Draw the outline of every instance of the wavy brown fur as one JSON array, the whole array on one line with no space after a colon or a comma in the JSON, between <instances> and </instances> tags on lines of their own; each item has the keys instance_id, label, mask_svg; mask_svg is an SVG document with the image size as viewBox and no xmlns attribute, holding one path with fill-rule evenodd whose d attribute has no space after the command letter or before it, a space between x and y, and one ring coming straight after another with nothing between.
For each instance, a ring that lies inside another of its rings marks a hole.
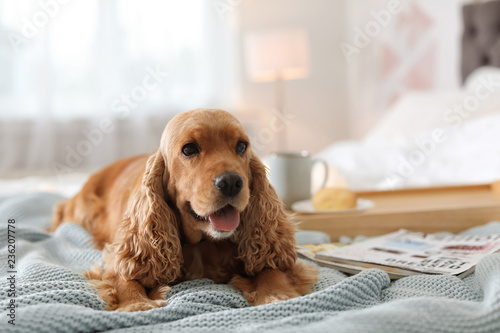
<instances>
[{"instance_id":1,"label":"wavy brown fur","mask_svg":"<svg viewBox=\"0 0 500 333\"><path fill-rule=\"evenodd\" d=\"M294 235L296 228L284 210L284 205L267 179L265 167L252 150L250 163L251 185L251 195L249 203L243 214L242 218L246 222L239 231L238 259L242 260L245 265L245 271L248 275L252 276L260 272L266 267L284 270L290 269L296 263L295 240Z\"/></svg>"},{"instance_id":2,"label":"wavy brown fur","mask_svg":"<svg viewBox=\"0 0 500 333\"><path fill-rule=\"evenodd\" d=\"M140 189L132 195L125 213L125 217L120 226L123 236L114 251L115 255L113 269L125 280L137 280L145 287L152 288L159 282L166 284L172 283L180 277L180 272L183 260L176 216L164 200L163 179L165 171L165 163L160 151L149 158Z\"/></svg>"},{"instance_id":3,"label":"wavy brown fur","mask_svg":"<svg viewBox=\"0 0 500 333\"><path fill-rule=\"evenodd\" d=\"M79 223L93 235L96 248L104 248L102 268L97 266L84 274L106 305L106 310L129 311L146 310L162 306L170 286L181 281L206 277L221 283L230 283L240 289L249 303L256 305L282 300L307 294L317 279L317 269L297 261L294 234L296 228L284 210L283 205L266 178L266 169L250 146L244 155L236 153L235 147L239 141L248 142L248 138L237 120L230 114L221 110L198 109L179 114L166 127L158 151L150 156L139 156L119 161L92 175L82 189L75 197L56 206L51 229L55 230L64 220ZM240 212L241 219L238 228L230 231L217 230L211 223L194 218L192 210L199 216L207 216L229 204ZM221 194L213 185L215 176L225 172L234 172L240 175L244 185L239 194L230 197ZM181 153L184 145L193 141L200 147L200 153L188 158Z\"/></svg>"}]
</instances>

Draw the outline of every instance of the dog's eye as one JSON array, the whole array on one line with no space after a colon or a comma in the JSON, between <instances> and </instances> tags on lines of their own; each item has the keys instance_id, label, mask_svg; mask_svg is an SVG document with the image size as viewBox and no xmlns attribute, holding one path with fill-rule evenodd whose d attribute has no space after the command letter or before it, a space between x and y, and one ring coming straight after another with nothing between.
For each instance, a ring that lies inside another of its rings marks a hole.
<instances>
[{"instance_id":1,"label":"dog's eye","mask_svg":"<svg viewBox=\"0 0 500 333\"><path fill-rule=\"evenodd\" d=\"M238 141L238 142L235 148L236 153L242 156L244 155L247 149L248 143L244 141Z\"/></svg>"},{"instance_id":2,"label":"dog's eye","mask_svg":"<svg viewBox=\"0 0 500 333\"><path fill-rule=\"evenodd\" d=\"M196 143L189 143L185 145L184 145L182 149L182 153L184 156L189 157L193 156L199 153L199 149Z\"/></svg>"}]
</instances>

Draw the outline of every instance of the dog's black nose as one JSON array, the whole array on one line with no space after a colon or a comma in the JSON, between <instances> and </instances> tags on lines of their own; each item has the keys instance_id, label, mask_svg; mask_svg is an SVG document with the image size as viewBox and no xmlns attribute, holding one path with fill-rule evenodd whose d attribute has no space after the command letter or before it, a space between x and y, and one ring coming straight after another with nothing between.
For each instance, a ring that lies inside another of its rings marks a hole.
<instances>
[{"instance_id":1,"label":"dog's black nose","mask_svg":"<svg viewBox=\"0 0 500 333\"><path fill-rule=\"evenodd\" d=\"M241 190L243 186L243 179L238 173L234 172L226 172L217 176L214 180L214 186L226 196L234 196L238 194Z\"/></svg>"}]
</instances>

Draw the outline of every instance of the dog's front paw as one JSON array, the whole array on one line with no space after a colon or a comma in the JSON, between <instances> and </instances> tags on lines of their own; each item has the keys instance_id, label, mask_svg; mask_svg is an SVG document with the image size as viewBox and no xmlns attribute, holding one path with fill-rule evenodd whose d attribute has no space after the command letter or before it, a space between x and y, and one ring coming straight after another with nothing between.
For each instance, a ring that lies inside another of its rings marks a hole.
<instances>
[{"instance_id":1,"label":"dog's front paw","mask_svg":"<svg viewBox=\"0 0 500 333\"><path fill-rule=\"evenodd\" d=\"M235 276L230 283L242 291L244 298L252 305L259 305L277 302L287 300L296 297L302 296L310 292L313 284L318 281L318 270L313 266L307 265L301 262L297 262L293 267L286 271L282 271L278 269L274 269L266 268L255 276L251 277Z\"/></svg>"},{"instance_id":2,"label":"dog's front paw","mask_svg":"<svg viewBox=\"0 0 500 333\"><path fill-rule=\"evenodd\" d=\"M294 289L282 289L280 290L276 290L272 292L260 290L255 291L251 292L243 292L243 295L248 302L253 306L267 304L282 301L288 300L292 298L302 296L302 295Z\"/></svg>"},{"instance_id":3,"label":"dog's front paw","mask_svg":"<svg viewBox=\"0 0 500 333\"><path fill-rule=\"evenodd\" d=\"M168 302L165 300L142 300L142 301L132 303L120 304L119 304L115 311L126 312L145 311L157 308L159 308L166 304Z\"/></svg>"}]
</instances>

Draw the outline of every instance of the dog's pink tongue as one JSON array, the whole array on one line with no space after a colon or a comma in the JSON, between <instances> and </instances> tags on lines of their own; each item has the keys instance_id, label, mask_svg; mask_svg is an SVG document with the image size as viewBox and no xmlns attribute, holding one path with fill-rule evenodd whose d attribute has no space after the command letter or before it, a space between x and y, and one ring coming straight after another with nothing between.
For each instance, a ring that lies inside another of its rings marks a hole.
<instances>
[{"instance_id":1,"label":"dog's pink tongue","mask_svg":"<svg viewBox=\"0 0 500 333\"><path fill-rule=\"evenodd\" d=\"M217 230L224 231L230 231L235 229L238 227L240 220L240 214L235 208L231 207L227 207L220 210L210 215L209 214L209 219L212 224Z\"/></svg>"}]
</instances>

